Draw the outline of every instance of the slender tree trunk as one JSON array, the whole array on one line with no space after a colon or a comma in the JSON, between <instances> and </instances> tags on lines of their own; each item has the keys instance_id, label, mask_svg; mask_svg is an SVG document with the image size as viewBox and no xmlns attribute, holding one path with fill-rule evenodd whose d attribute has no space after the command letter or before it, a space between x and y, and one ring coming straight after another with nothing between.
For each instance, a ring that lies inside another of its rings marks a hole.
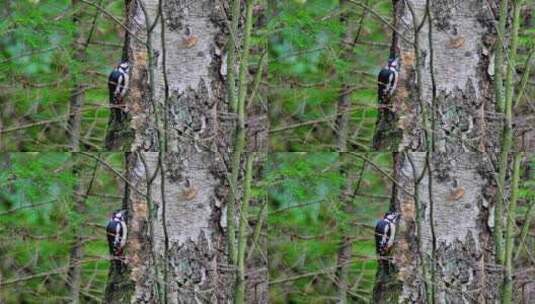
<instances>
[{"instance_id":1,"label":"slender tree trunk","mask_svg":"<svg viewBox=\"0 0 535 304\"><path fill-rule=\"evenodd\" d=\"M351 265L352 249L352 242L348 232L342 230L342 233L337 254L337 264L335 276L335 280L337 291L337 303L342 304L347 304L348 278L348 273ZM335 126L336 150L344 153L347 149L349 126L349 121L350 115L349 111L351 104L349 85L345 84L344 78L342 74L342 85L336 108L337 116ZM347 180L340 198L345 210L351 212L351 202L350 197L353 180L348 172L347 164L343 167L341 174L347 173ZM342 23L346 26L346 30L342 38L344 43L351 41L352 37L352 31L350 30L349 13L343 10L348 9L347 5L347 1L340 1L340 7L343 12L340 18ZM351 47L344 45L341 47L350 49L344 51L344 57L349 57L351 53Z\"/></svg>"},{"instance_id":2,"label":"slender tree trunk","mask_svg":"<svg viewBox=\"0 0 535 304\"><path fill-rule=\"evenodd\" d=\"M249 203L251 195L251 187L253 172L253 164L255 156L253 152L247 155L245 170L244 189L243 193L242 204L240 210L238 233L237 260L237 280L235 288L234 303L239 304L244 303L245 299L245 288L246 282L245 277L246 271L245 258L248 235L247 229L248 225Z\"/></svg>"},{"instance_id":3,"label":"slender tree trunk","mask_svg":"<svg viewBox=\"0 0 535 304\"><path fill-rule=\"evenodd\" d=\"M79 71L70 71L76 80L73 86L70 98L69 116L68 123L68 133L70 149L71 151L76 152L80 150L80 136L81 114L81 109L83 105L85 97L85 85L79 78ZM73 47L75 51L74 55L74 59L79 62L83 62L85 59L84 35L82 33L82 28L81 21L82 11L78 0L73 0L71 6L74 12L73 20L74 24L78 27Z\"/></svg>"},{"instance_id":4,"label":"slender tree trunk","mask_svg":"<svg viewBox=\"0 0 535 304\"><path fill-rule=\"evenodd\" d=\"M67 129L68 133L70 151L75 152L80 151L81 129L82 108L85 101L85 90L88 85L83 82L87 80L79 75L84 75L84 71L71 71L75 82L73 86L70 98L69 116ZM73 21L77 27L76 36L73 46L74 51L74 58L77 62L84 63L87 55L87 49L96 27L96 24L100 11L96 10L95 15L93 16L91 25L86 35L82 32L86 29L81 22L83 11L78 0L73 0L71 6L74 12ZM98 5L102 3L103 0L99 0Z\"/></svg>"},{"instance_id":5,"label":"slender tree trunk","mask_svg":"<svg viewBox=\"0 0 535 304\"><path fill-rule=\"evenodd\" d=\"M336 143L337 151L343 152L347 150L347 146L349 127L349 121L350 115L349 111L351 104L350 99L349 86L344 85L342 89L342 93L339 97L337 104L337 113L338 113L336 121Z\"/></svg>"},{"instance_id":6,"label":"slender tree trunk","mask_svg":"<svg viewBox=\"0 0 535 304\"><path fill-rule=\"evenodd\" d=\"M128 212L128 236L123 267L111 270L104 300L108 303L150 302L159 303L227 303L233 300L233 287L236 280L236 266L231 263L227 250L228 224L226 205L228 201L233 129L235 124L226 95L227 70L225 48L228 37L225 1L171 1L146 0L142 1L127 1L127 24L126 55L132 67L130 89L125 99L129 118L122 129L110 129L108 146L129 150L126 166L128 186L126 201ZM241 188L237 188L237 199L242 198ZM266 302L264 293L257 302Z\"/></svg>"},{"instance_id":7,"label":"slender tree trunk","mask_svg":"<svg viewBox=\"0 0 535 304\"><path fill-rule=\"evenodd\" d=\"M351 89L349 83L346 79L345 75L339 75L342 82L336 108L337 115L335 125L336 151L343 152L347 151L350 115L351 101ZM350 21L351 15L351 11L347 1L345 0L340 2L340 8L342 12L340 19L341 22L346 28L342 37L342 55L343 59L350 60L352 56L353 40L354 40L352 26ZM358 31L360 34L360 27Z\"/></svg>"},{"instance_id":8,"label":"slender tree trunk","mask_svg":"<svg viewBox=\"0 0 535 304\"><path fill-rule=\"evenodd\" d=\"M85 85L79 78L75 76L76 82L74 83L70 99L68 126L68 133L70 149L73 152L80 152L81 111L85 98ZM80 302L81 270L81 260L83 256L83 241L79 229L75 229L76 233L74 243L70 251L69 262L69 269L67 279L67 283L70 294L71 303L76 304ZM75 50L74 59L80 62L85 60L84 36L82 32L81 20L82 12L79 1L73 0L71 5L72 9L75 13L73 17L74 24L78 27L76 34L76 38L73 46ZM81 189L79 177L79 169L75 163L73 170L73 174L77 177L74 187L74 206L76 211L80 213L83 208L84 199L81 195ZM77 71L72 71L73 76L79 73Z\"/></svg>"},{"instance_id":9,"label":"slender tree trunk","mask_svg":"<svg viewBox=\"0 0 535 304\"><path fill-rule=\"evenodd\" d=\"M76 304L80 302L81 271L81 261L83 257L84 252L83 247L83 240L80 229L76 229L76 234L73 247L71 247L69 259L69 269L67 277L67 284L69 289L70 297L70 302ZM75 186L74 192L75 208L77 212L80 212L83 205L84 200L80 192L80 185L78 182Z\"/></svg>"},{"instance_id":10,"label":"slender tree trunk","mask_svg":"<svg viewBox=\"0 0 535 304\"><path fill-rule=\"evenodd\" d=\"M82 227L78 226L73 226L74 236L75 237L73 246L71 247L69 259L69 268L67 276L67 287L69 287L71 303L80 303L80 291L82 279L81 272L81 264L84 254L84 236ZM73 174L76 178L73 191L74 209L77 214L84 214L85 210L85 200L92 187L93 183L95 179L98 166L98 162L95 163L91 177L87 186L87 190L83 193L81 182L81 170L82 170L78 153L72 155L73 165ZM73 225L73 222L68 224Z\"/></svg>"},{"instance_id":11,"label":"slender tree trunk","mask_svg":"<svg viewBox=\"0 0 535 304\"><path fill-rule=\"evenodd\" d=\"M518 187L520 176L520 165L522 158L521 152L514 155L512 176L510 201L508 207L508 214L506 222L505 245L505 258L504 262L505 266L504 277L504 281L502 287L502 294L501 299L502 303L507 304L511 303L513 299L513 258L514 236L513 228L516 223L516 210L518 194Z\"/></svg>"},{"instance_id":12,"label":"slender tree trunk","mask_svg":"<svg viewBox=\"0 0 535 304\"><path fill-rule=\"evenodd\" d=\"M337 267L336 278L338 294L337 299L337 303L342 304L348 303L349 277L348 279L349 270L351 266L352 254L352 241L350 236L344 235L341 240L337 255Z\"/></svg>"},{"instance_id":13,"label":"slender tree trunk","mask_svg":"<svg viewBox=\"0 0 535 304\"><path fill-rule=\"evenodd\" d=\"M351 267L352 255L352 249L353 243L350 231L346 231L343 229L348 223L341 223L342 231L337 254L336 280L337 294L337 303L342 304L348 303L349 275L349 271ZM346 213L351 214L353 213L352 202L353 184L355 181L355 176L354 171L355 167L353 162L345 162L341 174L345 176L346 182L340 196L340 200L344 207L343 208ZM341 157L343 159L348 155L342 154Z\"/></svg>"},{"instance_id":14,"label":"slender tree trunk","mask_svg":"<svg viewBox=\"0 0 535 304\"><path fill-rule=\"evenodd\" d=\"M80 141L81 110L84 102L85 96L84 91L86 86L82 84L78 84L73 87L73 92L70 99L70 111L68 123L68 128L70 143L70 151L79 151Z\"/></svg>"}]
</instances>

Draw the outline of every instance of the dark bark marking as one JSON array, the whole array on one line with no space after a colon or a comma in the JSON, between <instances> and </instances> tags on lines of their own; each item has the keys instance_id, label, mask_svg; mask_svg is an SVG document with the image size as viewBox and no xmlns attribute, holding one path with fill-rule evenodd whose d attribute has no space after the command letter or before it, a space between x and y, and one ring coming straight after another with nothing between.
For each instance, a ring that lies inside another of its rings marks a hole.
<instances>
[{"instance_id":1,"label":"dark bark marking","mask_svg":"<svg viewBox=\"0 0 535 304\"><path fill-rule=\"evenodd\" d=\"M203 230L195 243L191 239L183 244L174 243L169 250L169 264L172 274L172 278L169 283L171 293L176 293L178 303L190 304L198 304L192 300L196 298L202 303L224 303L223 299L228 299L225 290L218 286L218 280L210 280L210 278L218 278L219 268L213 249L209 247L209 242ZM202 299L203 294L211 296ZM219 290L220 292L214 294L213 290ZM183 301L187 299L192 301Z\"/></svg>"},{"instance_id":2,"label":"dark bark marking","mask_svg":"<svg viewBox=\"0 0 535 304\"><path fill-rule=\"evenodd\" d=\"M434 22L436 29L444 31L451 30L451 34L456 35L457 31L456 25L451 23L451 20L455 12L461 5L465 0L437 0L433 2L432 7L432 11Z\"/></svg>"},{"instance_id":3,"label":"dark bark marking","mask_svg":"<svg viewBox=\"0 0 535 304\"><path fill-rule=\"evenodd\" d=\"M480 251L476 249L476 243L473 235L469 232L464 241L456 240L451 244L440 243L437 249L437 268L440 285L440 290L444 291L444 295L439 294L439 298L443 296L447 303L479 303L478 299L480 276L483 274L478 270L480 267L480 260L482 256Z\"/></svg>"},{"instance_id":4,"label":"dark bark marking","mask_svg":"<svg viewBox=\"0 0 535 304\"><path fill-rule=\"evenodd\" d=\"M164 1L164 11L166 12L165 21L166 25L170 31L180 31L184 28L184 24L182 22L184 19L185 15L184 11L185 7L183 1Z\"/></svg>"}]
</instances>

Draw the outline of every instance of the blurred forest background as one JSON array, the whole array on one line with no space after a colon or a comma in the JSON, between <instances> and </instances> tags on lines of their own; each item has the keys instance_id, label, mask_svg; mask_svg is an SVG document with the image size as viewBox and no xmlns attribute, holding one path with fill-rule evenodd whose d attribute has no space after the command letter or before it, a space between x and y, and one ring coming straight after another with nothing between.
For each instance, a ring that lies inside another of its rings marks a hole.
<instances>
[{"instance_id":1,"label":"blurred forest background","mask_svg":"<svg viewBox=\"0 0 535 304\"><path fill-rule=\"evenodd\" d=\"M269 42L270 46L269 83L270 88L269 103L272 150L277 151L315 151L336 150L334 133L336 129L335 122L338 114L345 112L349 114L349 138L350 150L369 151L377 116L377 85L376 81L379 70L385 65L389 56L391 30L373 14L380 14L384 20L392 21L392 0L360 1L375 13L347 1L323 0L295 1L275 1L271 8L273 12ZM342 96L348 96L351 104L341 111L337 110L337 106Z\"/></svg>"},{"instance_id":2,"label":"blurred forest background","mask_svg":"<svg viewBox=\"0 0 535 304\"><path fill-rule=\"evenodd\" d=\"M103 295L108 275L109 263L108 248L106 240L105 227L112 211L122 208L123 184L117 174L122 174L124 170L124 153L104 153L91 155L100 159L100 162L88 155L55 152L31 153L0 153L0 299L7 303L61 303L68 302L70 289L68 282L68 275L71 255L75 246L83 246L80 264L81 303L99 303Z\"/></svg>"},{"instance_id":3,"label":"blurred forest background","mask_svg":"<svg viewBox=\"0 0 535 304\"><path fill-rule=\"evenodd\" d=\"M73 96L83 94L85 100L79 109L81 113L80 140L82 150L102 150L109 117L107 79L110 72L121 60L124 31L119 23L124 23L124 1L82 0L2 0L0 9L0 151L67 151L71 135L68 126L70 102Z\"/></svg>"},{"instance_id":4,"label":"blurred forest background","mask_svg":"<svg viewBox=\"0 0 535 304\"><path fill-rule=\"evenodd\" d=\"M345 266L347 272L344 279L347 283L348 303L369 303L374 285L377 264L375 254L374 229L376 222L389 209L391 186L392 154L386 153L355 154L343 153L277 153L270 156L264 182L268 188L270 206L268 220L270 295L270 303L335 303L342 283L340 269ZM349 259L341 261L340 254L346 244L350 247Z\"/></svg>"}]
</instances>

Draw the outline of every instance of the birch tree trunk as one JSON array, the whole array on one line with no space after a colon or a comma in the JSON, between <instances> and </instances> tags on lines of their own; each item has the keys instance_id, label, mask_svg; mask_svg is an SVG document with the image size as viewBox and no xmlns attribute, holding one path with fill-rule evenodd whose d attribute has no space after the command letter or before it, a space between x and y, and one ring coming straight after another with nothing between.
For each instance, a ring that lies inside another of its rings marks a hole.
<instances>
[{"instance_id":1,"label":"birch tree trunk","mask_svg":"<svg viewBox=\"0 0 535 304\"><path fill-rule=\"evenodd\" d=\"M127 192L124 199L128 210L128 238L123 266L111 269L105 297L107 303L230 303L232 299L236 268L230 264L227 251L227 227L226 204L229 193L228 174L235 118L230 112L226 96L225 82L227 73L225 47L228 37L226 1L203 0L199 1L176 0L172 1L145 0L141 1L127 0L127 20L126 57L132 66L131 86L125 100L128 117L123 126L110 129L107 139L107 147L128 150L126 169ZM258 288L257 284L267 286L267 278L252 286L246 281L247 295L257 303L265 303L267 299L267 288ZM247 147L258 151L259 147ZM238 188L237 197L242 198Z\"/></svg>"},{"instance_id":2,"label":"birch tree trunk","mask_svg":"<svg viewBox=\"0 0 535 304\"><path fill-rule=\"evenodd\" d=\"M194 146L199 150L201 145L206 149L216 148L218 144L226 144L231 129L222 117L228 112L228 107L224 102L225 90L224 80L226 73L223 57L223 50L227 38L225 9L219 1L189 1L127 0L127 13L126 58L132 66L130 83L131 87L125 99L126 109L129 115L125 125L117 126L108 133L107 146L113 150L134 150L157 151L161 148L176 152L178 144L183 143ZM165 142L164 148L158 146ZM167 120L168 125L162 124Z\"/></svg>"},{"instance_id":3,"label":"birch tree trunk","mask_svg":"<svg viewBox=\"0 0 535 304\"><path fill-rule=\"evenodd\" d=\"M495 303L499 298L499 286L501 282L501 270L495 266L495 250L492 236L494 208L496 199L495 156L491 153L499 151L500 120L495 113L492 79L492 50L496 37L492 12L485 1L471 0L461 1L394 0L394 34L392 50L401 60L400 83L387 109L389 115L383 115L379 124L394 126L388 130L377 130L375 148L397 151L428 151L424 152L400 152L395 155L393 207L401 213L395 244L388 263L380 266L373 295L375 303Z\"/></svg>"},{"instance_id":4,"label":"birch tree trunk","mask_svg":"<svg viewBox=\"0 0 535 304\"><path fill-rule=\"evenodd\" d=\"M491 202L495 200L496 187L494 181L491 159L480 153L459 153L455 154L410 152L396 154L394 167L396 184L393 196L395 208L400 211L401 217L393 253L388 264L378 272L374 294L374 303L494 303L499 297L500 271L496 268L493 242L491 231L493 223Z\"/></svg>"},{"instance_id":5,"label":"birch tree trunk","mask_svg":"<svg viewBox=\"0 0 535 304\"><path fill-rule=\"evenodd\" d=\"M397 151L406 150L426 151L428 146L436 151L496 151L501 128L500 121L496 115L491 76L493 69L492 60L492 49L496 40L493 14L486 1L474 0L461 1L453 0L428 1L424 0L393 0L394 13L392 54L400 58L401 65L398 89L385 110L388 114L383 115L377 125L389 125L391 128L381 128L375 137L374 145L376 149Z\"/></svg>"}]
</instances>

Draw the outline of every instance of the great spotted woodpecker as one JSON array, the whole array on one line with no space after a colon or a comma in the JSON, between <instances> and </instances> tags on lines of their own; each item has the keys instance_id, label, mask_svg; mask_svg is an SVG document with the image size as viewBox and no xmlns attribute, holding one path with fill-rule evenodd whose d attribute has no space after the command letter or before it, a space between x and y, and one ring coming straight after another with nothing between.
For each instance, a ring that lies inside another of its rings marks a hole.
<instances>
[{"instance_id":1,"label":"great spotted woodpecker","mask_svg":"<svg viewBox=\"0 0 535 304\"><path fill-rule=\"evenodd\" d=\"M112 117L121 122L126 116L126 114L124 110L123 99L128 89L129 83L129 76L130 66L128 62L121 62L110 74L108 80L109 97L110 101Z\"/></svg>"},{"instance_id":2,"label":"great spotted woodpecker","mask_svg":"<svg viewBox=\"0 0 535 304\"><path fill-rule=\"evenodd\" d=\"M109 247L110 255L117 256L123 256L123 249L126 243L127 237L126 212L126 210L118 210L113 213L109 221L106 229L107 233L107 238Z\"/></svg>"},{"instance_id":3,"label":"great spotted woodpecker","mask_svg":"<svg viewBox=\"0 0 535 304\"><path fill-rule=\"evenodd\" d=\"M377 224L375 228L376 252L381 256L385 256L394 243L395 234L396 228L396 224L400 218L400 214L396 212L387 212L384 216Z\"/></svg>"},{"instance_id":4,"label":"great spotted woodpecker","mask_svg":"<svg viewBox=\"0 0 535 304\"><path fill-rule=\"evenodd\" d=\"M398 78L398 58L390 58L387 63L380 72L378 76L378 99L381 104L385 103L386 99L392 96L397 86Z\"/></svg>"}]
</instances>

